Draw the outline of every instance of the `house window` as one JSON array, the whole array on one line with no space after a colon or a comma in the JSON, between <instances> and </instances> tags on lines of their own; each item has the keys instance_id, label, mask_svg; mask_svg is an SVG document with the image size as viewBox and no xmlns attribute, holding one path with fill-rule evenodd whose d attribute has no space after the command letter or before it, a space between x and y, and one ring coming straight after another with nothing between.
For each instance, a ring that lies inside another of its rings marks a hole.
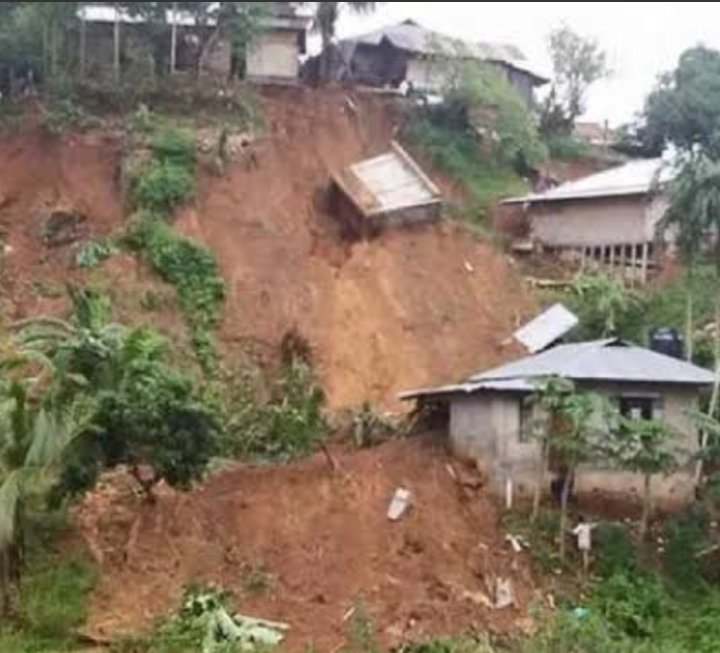
<instances>
[{"instance_id":1,"label":"house window","mask_svg":"<svg viewBox=\"0 0 720 653\"><path fill-rule=\"evenodd\" d=\"M532 440L535 424L535 397L530 395L522 398L518 401L519 417L519 425L518 438L520 443L527 443Z\"/></svg>"},{"instance_id":2,"label":"house window","mask_svg":"<svg viewBox=\"0 0 720 653\"><path fill-rule=\"evenodd\" d=\"M619 397L618 401L620 414L626 419L639 420L661 420L664 416L664 402L662 396L644 396L627 395Z\"/></svg>"}]
</instances>

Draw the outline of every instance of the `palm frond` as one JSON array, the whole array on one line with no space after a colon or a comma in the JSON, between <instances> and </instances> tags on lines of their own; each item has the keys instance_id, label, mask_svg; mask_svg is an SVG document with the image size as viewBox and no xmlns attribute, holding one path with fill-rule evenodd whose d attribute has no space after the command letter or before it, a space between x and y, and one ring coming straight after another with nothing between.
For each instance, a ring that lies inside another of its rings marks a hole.
<instances>
[{"instance_id":1,"label":"palm frond","mask_svg":"<svg viewBox=\"0 0 720 653\"><path fill-rule=\"evenodd\" d=\"M96 404L92 399L83 397L77 399L68 407L63 409L57 408L53 410L44 407L39 410L33 426L32 441L25 460L25 466L32 469L41 470L46 470L56 465L61 461L66 450L76 439L92 428L92 421L95 414Z\"/></svg>"}]
</instances>

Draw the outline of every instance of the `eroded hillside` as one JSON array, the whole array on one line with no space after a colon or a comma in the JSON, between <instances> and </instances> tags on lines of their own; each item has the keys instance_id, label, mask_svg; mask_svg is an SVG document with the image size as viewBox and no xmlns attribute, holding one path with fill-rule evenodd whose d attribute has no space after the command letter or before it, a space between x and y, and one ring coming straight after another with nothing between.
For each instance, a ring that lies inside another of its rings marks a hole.
<instances>
[{"instance_id":1,"label":"eroded hillside","mask_svg":"<svg viewBox=\"0 0 720 653\"><path fill-rule=\"evenodd\" d=\"M495 246L453 223L387 233L369 242L350 243L341 239L336 221L325 209L325 194L332 171L386 149L402 123L402 111L386 99L296 89L263 98L266 131L254 143L258 167L237 160L222 177L202 169L198 199L180 214L176 228L206 243L217 254L229 291L220 337L226 351L224 362L232 368L236 351L249 348L270 358L288 329L297 328L311 343L332 409L370 402L397 410L396 392L419 385L452 380L504 358L501 342L533 306L509 260ZM2 282L4 313L14 319L63 311L62 285L67 281L88 281L103 285L115 295L116 309L125 320L152 322L177 333L180 320L174 319L171 301L160 314L146 315L141 307L145 295L155 282L151 273L127 255L116 256L99 269L83 273L73 265L79 243L47 243L47 221L59 212L81 215L80 242L122 230L124 218L119 176L123 141L120 133L100 132L52 137L30 128L0 140L0 224L7 244Z\"/></svg>"}]
</instances>

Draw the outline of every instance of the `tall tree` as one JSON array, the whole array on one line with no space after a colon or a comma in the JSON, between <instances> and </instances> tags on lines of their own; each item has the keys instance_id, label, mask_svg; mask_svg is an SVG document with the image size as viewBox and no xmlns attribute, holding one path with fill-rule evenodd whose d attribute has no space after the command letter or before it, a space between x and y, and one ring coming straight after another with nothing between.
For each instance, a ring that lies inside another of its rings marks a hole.
<instances>
[{"instance_id":1,"label":"tall tree","mask_svg":"<svg viewBox=\"0 0 720 653\"><path fill-rule=\"evenodd\" d=\"M567 396L574 392L574 384L570 381L560 378L551 378L543 381L538 385L533 399L540 413L537 418L537 423L532 423L533 436L538 441L540 448L540 455L538 459L537 475L534 491L531 521L535 522L539 516L547 469L549 456L552 446L554 435L562 431L562 410L565 404Z\"/></svg>"},{"instance_id":2,"label":"tall tree","mask_svg":"<svg viewBox=\"0 0 720 653\"><path fill-rule=\"evenodd\" d=\"M545 134L571 133L576 120L583 114L588 91L592 84L609 75L606 55L597 41L581 36L565 25L552 31L549 38L549 48L553 66L554 82L550 93L544 105L541 117L541 129Z\"/></svg>"},{"instance_id":3,"label":"tall tree","mask_svg":"<svg viewBox=\"0 0 720 653\"><path fill-rule=\"evenodd\" d=\"M316 3L315 27L320 32L322 43L322 49L320 71L320 77L322 81L327 81L329 74L329 47L332 43L336 33L337 22L341 12L345 9L358 13L371 13L377 8L378 2L362 1L349 1L345 2L329 1L321 1Z\"/></svg>"},{"instance_id":4,"label":"tall tree","mask_svg":"<svg viewBox=\"0 0 720 653\"><path fill-rule=\"evenodd\" d=\"M676 69L661 76L656 88L647 98L641 120L642 135L645 146L655 151L661 151L669 145L688 153L699 149L712 158L718 158L720 121L720 51L700 46L687 50L681 56Z\"/></svg>"},{"instance_id":5,"label":"tall tree","mask_svg":"<svg viewBox=\"0 0 720 653\"><path fill-rule=\"evenodd\" d=\"M672 447L674 434L663 422L652 420L619 418L619 425L613 438L609 438L607 451L611 459L622 469L643 475L643 508L640 527L640 537L644 540L648 532L652 508L652 481L655 476L662 474L668 474L677 468L679 452Z\"/></svg>"}]
</instances>

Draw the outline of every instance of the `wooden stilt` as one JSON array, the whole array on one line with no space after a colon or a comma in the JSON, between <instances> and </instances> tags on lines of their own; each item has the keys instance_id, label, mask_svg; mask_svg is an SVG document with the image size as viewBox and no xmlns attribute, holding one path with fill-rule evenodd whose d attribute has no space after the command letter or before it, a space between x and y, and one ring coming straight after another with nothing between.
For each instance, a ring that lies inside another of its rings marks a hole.
<instances>
[{"instance_id":1,"label":"wooden stilt","mask_svg":"<svg viewBox=\"0 0 720 653\"><path fill-rule=\"evenodd\" d=\"M647 283L648 279L649 251L650 247L649 243L644 243L642 253L642 271L641 278L643 284Z\"/></svg>"}]
</instances>

